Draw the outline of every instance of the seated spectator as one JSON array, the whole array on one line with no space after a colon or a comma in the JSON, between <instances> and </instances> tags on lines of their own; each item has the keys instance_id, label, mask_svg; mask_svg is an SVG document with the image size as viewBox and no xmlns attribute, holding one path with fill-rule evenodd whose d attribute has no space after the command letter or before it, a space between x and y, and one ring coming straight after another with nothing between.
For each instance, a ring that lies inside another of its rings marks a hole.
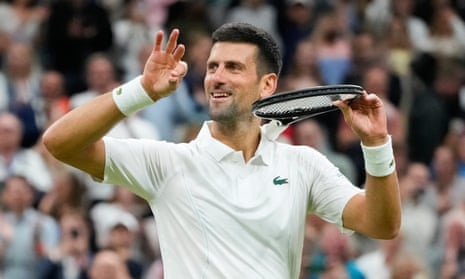
<instances>
[{"instance_id":1,"label":"seated spectator","mask_svg":"<svg viewBox=\"0 0 465 279\"><path fill-rule=\"evenodd\" d=\"M31 148L21 148L21 141L23 130L21 122L14 114L8 113L0 113L0 182L5 181L6 178L11 175L21 175L27 178L35 189L40 194L47 192L51 187L52 183L51 175L47 165L38 152Z\"/></svg>"},{"instance_id":2,"label":"seated spectator","mask_svg":"<svg viewBox=\"0 0 465 279\"><path fill-rule=\"evenodd\" d=\"M86 187L78 178L76 174L68 170L63 170L61 171L57 171L53 173L53 182L52 187L42 198L38 206L40 211L53 217L57 220L60 220L61 215L68 213L66 212L83 211L87 210L89 205L88 202L87 191Z\"/></svg>"},{"instance_id":3,"label":"seated spectator","mask_svg":"<svg viewBox=\"0 0 465 279\"><path fill-rule=\"evenodd\" d=\"M108 249L97 252L89 270L88 275L89 279L132 279L126 266L124 262L116 252Z\"/></svg>"},{"instance_id":4,"label":"seated spectator","mask_svg":"<svg viewBox=\"0 0 465 279\"><path fill-rule=\"evenodd\" d=\"M21 141L21 145L25 147L31 147L36 143L41 133L39 117L41 113L38 104L40 98L39 93L40 76L42 71L41 66L36 61L37 59L36 54L31 45L26 43L12 43L7 49L3 71L0 74L0 96L0 100L3 99L7 105L6 109L16 115L21 120L23 127L23 133Z\"/></svg>"},{"instance_id":5,"label":"seated spectator","mask_svg":"<svg viewBox=\"0 0 465 279\"><path fill-rule=\"evenodd\" d=\"M30 183L23 176L9 176L5 182L5 187L2 194L2 201L6 207L5 220L13 229L13 235L0 258L2 259L3 267L3 279L34 279L38 278L38 269L40 261L44 257L58 245L59 239L59 228L55 220L48 215L43 214L33 208L34 196L34 190Z\"/></svg>"},{"instance_id":6,"label":"seated spectator","mask_svg":"<svg viewBox=\"0 0 465 279\"><path fill-rule=\"evenodd\" d=\"M60 217L59 222L61 234L60 243L54 250L50 252L49 256L43 259L38 270L39 275L38 279L65 279L69 278L78 279L88 279L87 274L94 254L91 248L92 231L90 222L82 211L66 211Z\"/></svg>"},{"instance_id":7,"label":"seated spectator","mask_svg":"<svg viewBox=\"0 0 465 279\"><path fill-rule=\"evenodd\" d=\"M135 241L136 237L139 233L139 221L129 212L115 204L105 203L100 203L93 207L91 211L91 216L96 230L97 242L97 247L100 249L110 249L118 254L121 259L125 262L132 279L141 279L143 274L143 268L144 266L142 262L135 253L137 247Z\"/></svg>"}]
</instances>

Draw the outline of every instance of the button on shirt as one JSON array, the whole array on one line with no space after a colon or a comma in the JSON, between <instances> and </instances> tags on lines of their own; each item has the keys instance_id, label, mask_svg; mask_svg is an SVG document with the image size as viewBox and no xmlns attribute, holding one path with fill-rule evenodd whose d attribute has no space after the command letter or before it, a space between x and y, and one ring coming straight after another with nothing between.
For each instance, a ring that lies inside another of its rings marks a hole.
<instances>
[{"instance_id":1,"label":"button on shirt","mask_svg":"<svg viewBox=\"0 0 465 279\"><path fill-rule=\"evenodd\" d=\"M193 142L179 144L149 140L105 138L106 158L104 182L126 186L148 201L157 221L165 274L166 278L295 278L299 277L306 214L311 211L342 228L342 211L348 200L361 190L350 183L323 155L308 147L290 145L270 140L263 135L255 156L245 163L241 152L234 150L213 138L210 133L207 120Z\"/></svg>"}]
</instances>

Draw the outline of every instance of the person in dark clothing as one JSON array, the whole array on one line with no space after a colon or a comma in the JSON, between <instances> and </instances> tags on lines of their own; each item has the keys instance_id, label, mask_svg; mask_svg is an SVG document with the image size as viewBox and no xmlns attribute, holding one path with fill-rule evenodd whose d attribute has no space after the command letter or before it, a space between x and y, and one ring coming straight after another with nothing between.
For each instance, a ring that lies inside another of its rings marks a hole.
<instances>
[{"instance_id":1,"label":"person in dark clothing","mask_svg":"<svg viewBox=\"0 0 465 279\"><path fill-rule=\"evenodd\" d=\"M72 94L86 89L83 75L84 64L88 56L95 52L106 52L111 49L113 41L113 33L109 16L105 9L94 1L86 0L66 0L54 2L50 8L50 18L44 23L45 36L44 34L43 56L45 67L61 72L65 75L68 92Z\"/></svg>"}]
</instances>

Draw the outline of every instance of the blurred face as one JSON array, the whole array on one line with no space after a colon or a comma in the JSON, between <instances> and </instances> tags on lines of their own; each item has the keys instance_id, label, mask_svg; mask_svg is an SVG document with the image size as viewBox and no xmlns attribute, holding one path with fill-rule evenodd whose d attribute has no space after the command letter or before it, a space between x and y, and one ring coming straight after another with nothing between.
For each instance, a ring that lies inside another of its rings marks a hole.
<instances>
[{"instance_id":1,"label":"blurred face","mask_svg":"<svg viewBox=\"0 0 465 279\"><path fill-rule=\"evenodd\" d=\"M90 63L87 70L87 79L89 87L96 90L100 93L106 92L108 86L112 85L114 81L114 76L113 67L110 62L103 58L98 58Z\"/></svg>"},{"instance_id":2,"label":"blurred face","mask_svg":"<svg viewBox=\"0 0 465 279\"><path fill-rule=\"evenodd\" d=\"M315 50L312 42L308 41L302 41L297 45L295 55L295 61L294 63L303 67L313 68L316 64Z\"/></svg>"},{"instance_id":3,"label":"blurred face","mask_svg":"<svg viewBox=\"0 0 465 279\"><path fill-rule=\"evenodd\" d=\"M0 150L10 150L19 148L22 136L21 125L19 121L15 116L8 114L0 114Z\"/></svg>"},{"instance_id":4,"label":"blurred face","mask_svg":"<svg viewBox=\"0 0 465 279\"><path fill-rule=\"evenodd\" d=\"M123 225L119 224L110 229L108 244L109 242L109 247L115 248L126 247L131 247L133 238L133 235L131 231L126 227Z\"/></svg>"},{"instance_id":5,"label":"blurred face","mask_svg":"<svg viewBox=\"0 0 465 279\"><path fill-rule=\"evenodd\" d=\"M87 223L81 215L77 214L69 213L71 214L64 214L60 220L60 229L62 233L62 242L68 244L64 246L69 250L66 251L68 254L77 256L88 252L89 244L89 233Z\"/></svg>"},{"instance_id":6,"label":"blurred face","mask_svg":"<svg viewBox=\"0 0 465 279\"><path fill-rule=\"evenodd\" d=\"M7 65L9 73L18 74L22 74L28 72L32 64L32 56L30 48L26 45L17 43L19 44L14 44L9 47L7 55Z\"/></svg>"},{"instance_id":7,"label":"blurred face","mask_svg":"<svg viewBox=\"0 0 465 279\"><path fill-rule=\"evenodd\" d=\"M104 251L97 254L95 258L89 274L91 279L113 279L124 278L125 270L124 272L125 265L118 255L114 252L110 251Z\"/></svg>"},{"instance_id":8,"label":"blurred face","mask_svg":"<svg viewBox=\"0 0 465 279\"><path fill-rule=\"evenodd\" d=\"M64 94L64 82L63 78L60 73L54 72L47 72L42 76L41 87L41 96L45 99L49 101L62 97Z\"/></svg>"},{"instance_id":9,"label":"blurred face","mask_svg":"<svg viewBox=\"0 0 465 279\"><path fill-rule=\"evenodd\" d=\"M9 210L18 214L22 213L23 211L31 206L33 201L33 191L30 185L22 178L16 177L12 177L6 181L5 186L3 193L3 201Z\"/></svg>"},{"instance_id":10,"label":"blurred face","mask_svg":"<svg viewBox=\"0 0 465 279\"><path fill-rule=\"evenodd\" d=\"M365 74L363 81L363 85L366 91L371 93L372 91L381 97L386 97L386 96L388 89L388 78L387 74L385 70L379 67L373 67L375 68L368 69L366 73Z\"/></svg>"},{"instance_id":11,"label":"blurred face","mask_svg":"<svg viewBox=\"0 0 465 279\"><path fill-rule=\"evenodd\" d=\"M450 149L443 147L439 147L436 151L434 155L434 168L438 179L444 179L449 178L454 176L456 170L455 166L455 162L454 155Z\"/></svg>"},{"instance_id":12,"label":"blurred face","mask_svg":"<svg viewBox=\"0 0 465 279\"><path fill-rule=\"evenodd\" d=\"M307 120L302 122L295 125L294 129L295 139L295 143L299 145L304 145L312 147L319 150L322 134L321 136L321 131L317 123L312 120Z\"/></svg>"},{"instance_id":13,"label":"blurred face","mask_svg":"<svg viewBox=\"0 0 465 279\"><path fill-rule=\"evenodd\" d=\"M204 85L209 108L210 117L214 120L221 122L230 122L237 118L252 118L251 108L251 104L260 98L260 81L257 74L257 65L256 61L257 49L254 45L243 43L218 42L212 47L207 64L207 71L204 81Z\"/></svg>"}]
</instances>

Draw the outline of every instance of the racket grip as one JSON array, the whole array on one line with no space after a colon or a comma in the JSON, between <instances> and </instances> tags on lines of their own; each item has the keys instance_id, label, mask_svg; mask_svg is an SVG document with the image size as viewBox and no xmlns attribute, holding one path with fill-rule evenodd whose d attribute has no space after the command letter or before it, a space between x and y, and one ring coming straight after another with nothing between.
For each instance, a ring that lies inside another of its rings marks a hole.
<instances>
[{"instance_id":1,"label":"racket grip","mask_svg":"<svg viewBox=\"0 0 465 279\"><path fill-rule=\"evenodd\" d=\"M365 146L361 144L363 155L364 155L365 169L368 174L375 177L383 177L389 175L395 171L395 160L393 152L391 136L389 134L388 140L385 144L378 146Z\"/></svg>"},{"instance_id":2,"label":"racket grip","mask_svg":"<svg viewBox=\"0 0 465 279\"><path fill-rule=\"evenodd\" d=\"M116 88L112 92L112 96L115 103L119 110L126 116L128 116L154 103L154 102L147 94L142 86L141 81L142 76L138 76L130 81Z\"/></svg>"}]
</instances>

